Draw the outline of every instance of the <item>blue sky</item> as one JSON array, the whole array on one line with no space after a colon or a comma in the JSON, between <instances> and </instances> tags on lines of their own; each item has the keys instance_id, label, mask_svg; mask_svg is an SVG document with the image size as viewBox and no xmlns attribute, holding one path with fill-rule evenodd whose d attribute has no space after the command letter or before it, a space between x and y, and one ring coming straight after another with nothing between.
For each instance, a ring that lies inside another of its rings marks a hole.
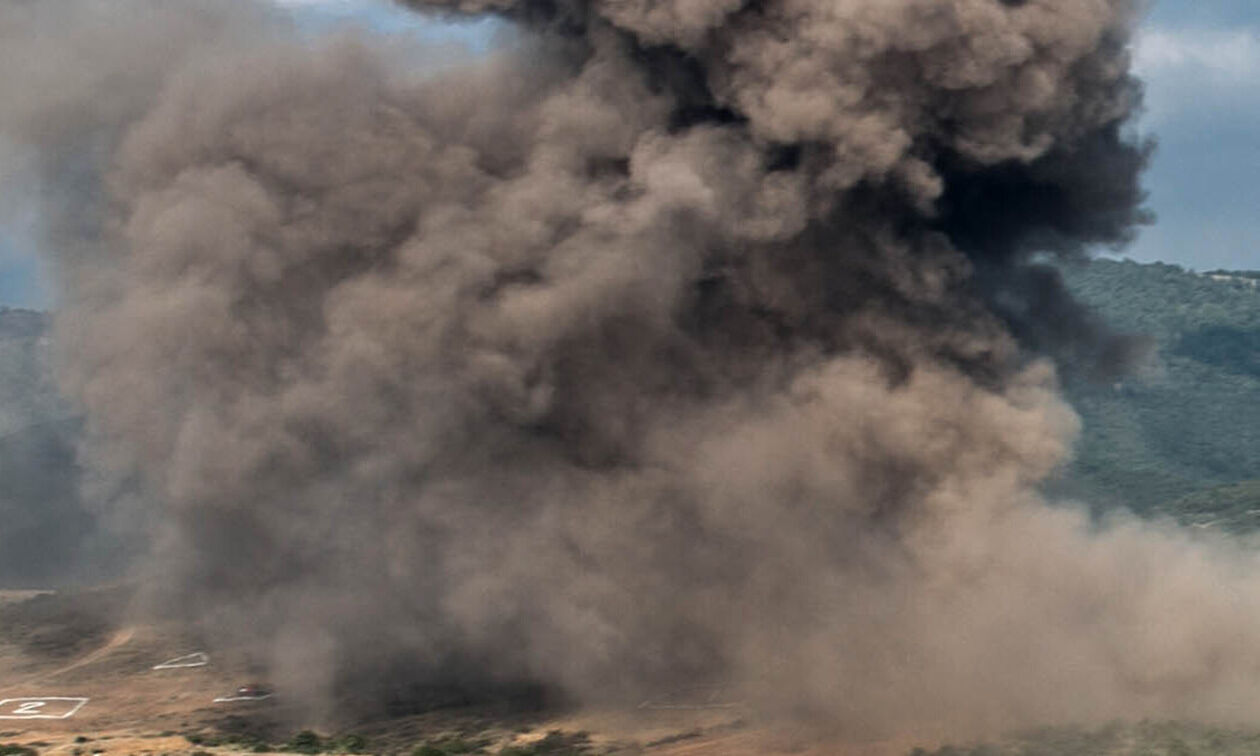
<instances>
[{"instance_id":1,"label":"blue sky","mask_svg":"<svg viewBox=\"0 0 1260 756\"><path fill-rule=\"evenodd\" d=\"M0 234L0 305L35 306L43 303L46 298L36 274L33 263L19 250L19 246L6 237Z\"/></svg>"},{"instance_id":2,"label":"blue sky","mask_svg":"<svg viewBox=\"0 0 1260 756\"><path fill-rule=\"evenodd\" d=\"M441 42L455 42L477 49L483 49L489 44L495 24L491 21L460 23L442 23L402 8L392 0L269 0L294 16L300 21L316 29L351 23L387 33L407 33L420 38Z\"/></svg>"},{"instance_id":3,"label":"blue sky","mask_svg":"<svg viewBox=\"0 0 1260 756\"><path fill-rule=\"evenodd\" d=\"M1142 30L1135 49L1137 68L1147 82L1147 113L1141 125L1159 138L1160 148L1146 182L1158 220L1126 254L1137 259L1169 261L1202 270L1215 267L1260 269L1260 124L1260 3L1255 0L1165 0L1156 5Z\"/></svg>"},{"instance_id":4,"label":"blue sky","mask_svg":"<svg viewBox=\"0 0 1260 756\"><path fill-rule=\"evenodd\" d=\"M1143 26L1134 49L1137 69L1147 83L1147 112L1139 126L1159 139L1160 147L1146 181L1152 207L1159 219L1122 255L1145 261L1163 260L1196 269L1260 269L1260 0L1158 0ZM436 41L457 42L481 49L488 45L494 29L492 24L449 26L399 10L390 0L272 0L313 29L350 22L383 31L400 32ZM0 225L0 304L40 307L49 303L28 244L22 243L20 230Z\"/></svg>"}]
</instances>

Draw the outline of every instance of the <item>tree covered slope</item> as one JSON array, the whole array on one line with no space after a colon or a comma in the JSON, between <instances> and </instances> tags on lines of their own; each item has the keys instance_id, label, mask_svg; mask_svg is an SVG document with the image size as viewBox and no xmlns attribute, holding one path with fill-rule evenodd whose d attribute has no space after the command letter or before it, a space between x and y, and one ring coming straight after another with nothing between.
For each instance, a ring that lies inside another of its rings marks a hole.
<instances>
[{"instance_id":1,"label":"tree covered slope","mask_svg":"<svg viewBox=\"0 0 1260 756\"><path fill-rule=\"evenodd\" d=\"M0 307L0 587L45 586L67 576L72 564L78 563L94 526L94 519L81 504L75 445L81 426L59 395L52 380L46 356L48 317L42 313Z\"/></svg>"},{"instance_id":2,"label":"tree covered slope","mask_svg":"<svg viewBox=\"0 0 1260 756\"><path fill-rule=\"evenodd\" d=\"M1260 527L1260 289L1255 272L1197 274L1172 265L1099 260L1084 266L1064 269L1064 277L1075 294L1118 330L1149 336L1153 341L1151 356L1135 374L1106 385L1071 379L1066 388L1070 400L1080 413L1084 425L1075 460L1055 488L1103 506L1124 505L1142 513L1170 512L1197 524L1234 528Z\"/></svg>"}]
</instances>

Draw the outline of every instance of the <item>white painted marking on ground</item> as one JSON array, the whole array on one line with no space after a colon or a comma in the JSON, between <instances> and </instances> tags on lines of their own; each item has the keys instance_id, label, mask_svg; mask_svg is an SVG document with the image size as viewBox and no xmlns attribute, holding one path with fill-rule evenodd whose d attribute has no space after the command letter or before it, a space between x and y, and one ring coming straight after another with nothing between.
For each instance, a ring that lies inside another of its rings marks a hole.
<instances>
[{"instance_id":1,"label":"white painted marking on ground","mask_svg":"<svg viewBox=\"0 0 1260 756\"><path fill-rule=\"evenodd\" d=\"M0 719L66 719L77 713L90 699L85 697L68 697L52 696L50 697L25 697L0 700Z\"/></svg>"},{"instance_id":2,"label":"white painted marking on ground","mask_svg":"<svg viewBox=\"0 0 1260 756\"><path fill-rule=\"evenodd\" d=\"M213 702L218 703L248 701L260 701L270 698L272 694L268 693L266 694L251 696L224 696L213 699Z\"/></svg>"},{"instance_id":3,"label":"white painted marking on ground","mask_svg":"<svg viewBox=\"0 0 1260 756\"><path fill-rule=\"evenodd\" d=\"M160 670L199 667L208 665L209 661L209 656L204 652L194 652L194 653L174 658L153 667L152 670Z\"/></svg>"}]
</instances>

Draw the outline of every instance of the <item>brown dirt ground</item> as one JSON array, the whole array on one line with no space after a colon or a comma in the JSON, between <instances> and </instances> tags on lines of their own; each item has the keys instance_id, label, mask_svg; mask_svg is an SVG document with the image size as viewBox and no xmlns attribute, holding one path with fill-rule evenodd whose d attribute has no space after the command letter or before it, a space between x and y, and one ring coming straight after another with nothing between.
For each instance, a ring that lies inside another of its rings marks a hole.
<instances>
[{"instance_id":1,"label":"brown dirt ground","mask_svg":"<svg viewBox=\"0 0 1260 756\"><path fill-rule=\"evenodd\" d=\"M42 754L125 756L189 756L197 752L226 756L246 751L192 744L184 734L223 732L234 727L246 730L285 718L275 701L239 704L214 704L211 699L233 689L248 675L244 661L217 652L206 667L153 671L154 664L201 649L175 627L118 625L120 613L100 609L111 602L89 592L80 596L0 591L0 698L71 696L91 699L75 715L63 720L0 720L0 744L28 745ZM477 709L449 709L365 724L354 729L368 737L374 753L407 754L419 743L453 733L471 733L488 744L485 753L494 754L504 745L526 745L552 731L589 733L592 754L640 754L656 756L760 756L768 754L794 754L798 756L903 756L915 742L852 743L829 740L785 727L753 724L756 715L743 709L657 710L639 708L545 715L508 715Z\"/></svg>"}]
</instances>

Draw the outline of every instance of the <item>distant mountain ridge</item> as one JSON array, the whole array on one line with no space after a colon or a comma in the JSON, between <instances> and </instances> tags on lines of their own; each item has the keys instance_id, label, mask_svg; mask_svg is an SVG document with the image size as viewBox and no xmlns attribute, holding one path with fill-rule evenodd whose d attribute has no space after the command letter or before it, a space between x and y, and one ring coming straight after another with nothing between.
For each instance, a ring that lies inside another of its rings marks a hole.
<instances>
[{"instance_id":1,"label":"distant mountain ridge","mask_svg":"<svg viewBox=\"0 0 1260 756\"><path fill-rule=\"evenodd\" d=\"M0 306L0 438L29 424L42 422L65 414L64 405L52 381L46 354L46 335L49 325L49 315L39 312Z\"/></svg>"},{"instance_id":2,"label":"distant mountain ridge","mask_svg":"<svg viewBox=\"0 0 1260 756\"><path fill-rule=\"evenodd\" d=\"M1253 282L1260 283L1260 271L1237 271L1221 269L1206 271L1202 275L1217 281L1234 281Z\"/></svg>"},{"instance_id":3,"label":"distant mountain ridge","mask_svg":"<svg viewBox=\"0 0 1260 756\"><path fill-rule=\"evenodd\" d=\"M80 502L79 475L75 451L81 425L54 385L47 352L50 316L29 310L0 307L0 587L44 586L66 575L70 564L76 563L94 528L94 519Z\"/></svg>"},{"instance_id":4,"label":"distant mountain ridge","mask_svg":"<svg viewBox=\"0 0 1260 756\"><path fill-rule=\"evenodd\" d=\"M1061 270L1071 291L1117 330L1149 336L1155 342L1150 362L1135 374L1109 386L1069 380L1065 393L1082 417L1083 431L1074 461L1052 490L1088 500L1101 507L1123 505L1145 514L1171 513L1190 523L1238 529L1260 528L1260 498L1251 507L1248 492L1260 490L1249 481L1260 481L1260 290L1252 283L1260 278L1258 271L1213 271L1201 274L1172 265L1098 259L1086 265Z\"/></svg>"}]
</instances>

